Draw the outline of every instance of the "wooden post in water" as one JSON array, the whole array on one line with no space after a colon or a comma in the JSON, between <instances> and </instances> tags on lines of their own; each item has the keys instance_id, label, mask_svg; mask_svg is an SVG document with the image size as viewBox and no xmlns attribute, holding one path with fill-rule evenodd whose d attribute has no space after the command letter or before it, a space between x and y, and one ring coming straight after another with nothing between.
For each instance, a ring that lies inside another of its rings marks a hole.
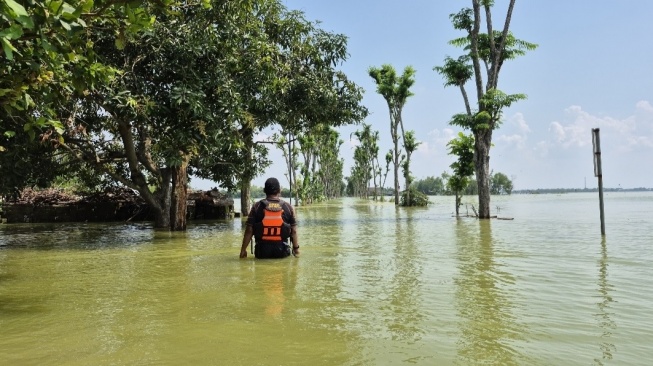
<instances>
[{"instance_id":1,"label":"wooden post in water","mask_svg":"<svg viewBox=\"0 0 653 366\"><path fill-rule=\"evenodd\" d=\"M604 206L603 195L602 169L601 162L600 136L600 132L599 128L593 128L592 131L592 135L594 158L594 172L596 177L598 177L598 185L600 208L601 234L605 236Z\"/></svg>"}]
</instances>

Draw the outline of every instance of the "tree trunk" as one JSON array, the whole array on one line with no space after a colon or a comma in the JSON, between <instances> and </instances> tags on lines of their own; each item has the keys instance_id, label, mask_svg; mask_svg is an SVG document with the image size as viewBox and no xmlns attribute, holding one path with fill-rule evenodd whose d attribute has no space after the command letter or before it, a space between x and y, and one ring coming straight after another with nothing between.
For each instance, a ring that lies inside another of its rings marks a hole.
<instances>
[{"instance_id":1,"label":"tree trunk","mask_svg":"<svg viewBox=\"0 0 653 366\"><path fill-rule=\"evenodd\" d=\"M411 200L410 189L409 191L410 181L410 162L411 152L409 152L407 148L406 151L406 164L405 179L406 201L406 206L412 206ZM404 147L405 145L405 136L404 138Z\"/></svg>"},{"instance_id":2,"label":"tree trunk","mask_svg":"<svg viewBox=\"0 0 653 366\"><path fill-rule=\"evenodd\" d=\"M400 201L399 200L399 187L400 189L399 180L399 170L398 157L397 150L396 148L397 144L395 141L395 153L394 174L394 178L395 198L395 205L399 205Z\"/></svg>"},{"instance_id":3,"label":"tree trunk","mask_svg":"<svg viewBox=\"0 0 653 366\"><path fill-rule=\"evenodd\" d=\"M154 229L163 229L170 230L170 214L169 216L170 209L170 205L167 205L167 207L152 207L154 214ZM168 199L168 203L170 202Z\"/></svg>"},{"instance_id":4,"label":"tree trunk","mask_svg":"<svg viewBox=\"0 0 653 366\"><path fill-rule=\"evenodd\" d=\"M249 128L243 134L245 137L245 155L247 156L248 164L240 179L241 197L240 207L241 217L247 217L250 209L251 191L251 182L255 173L253 172L254 166L254 151L253 130Z\"/></svg>"},{"instance_id":5,"label":"tree trunk","mask_svg":"<svg viewBox=\"0 0 653 366\"><path fill-rule=\"evenodd\" d=\"M390 114L391 132L391 136L394 145L393 156L394 181L395 205L399 205L399 178L398 174L399 170L399 162L398 139L398 122L394 113L392 104L388 101L389 112Z\"/></svg>"},{"instance_id":6,"label":"tree trunk","mask_svg":"<svg viewBox=\"0 0 653 366\"><path fill-rule=\"evenodd\" d=\"M246 217L249 213L250 208L251 192L251 181L241 181L241 195L240 210L242 217Z\"/></svg>"},{"instance_id":7,"label":"tree trunk","mask_svg":"<svg viewBox=\"0 0 653 366\"><path fill-rule=\"evenodd\" d=\"M456 217L459 217L459 209L461 204L461 200L462 196L457 191L453 194L455 194L455 213Z\"/></svg>"},{"instance_id":8,"label":"tree trunk","mask_svg":"<svg viewBox=\"0 0 653 366\"><path fill-rule=\"evenodd\" d=\"M187 200L188 196L187 187L188 180L187 169L190 158L189 154L182 157L182 163L178 166L172 168L172 192L170 212L170 226L172 231L185 231L187 227Z\"/></svg>"},{"instance_id":9,"label":"tree trunk","mask_svg":"<svg viewBox=\"0 0 653 366\"><path fill-rule=\"evenodd\" d=\"M407 206L411 206L410 190L408 189L409 185L409 178L407 177L405 177L405 184L406 198L405 205Z\"/></svg>"},{"instance_id":10,"label":"tree trunk","mask_svg":"<svg viewBox=\"0 0 653 366\"><path fill-rule=\"evenodd\" d=\"M171 227L170 222L171 217L170 213L171 209L171 170L166 168L161 170L161 187L153 194L146 190L139 190L154 212L154 229L161 229L170 230Z\"/></svg>"},{"instance_id":11,"label":"tree trunk","mask_svg":"<svg viewBox=\"0 0 653 366\"><path fill-rule=\"evenodd\" d=\"M297 180L295 164L294 154L293 152L295 147L295 143L294 139L291 143L291 155L290 153L291 159L291 172L290 170L291 178L291 182L294 182L295 188L295 205L298 206L299 204L299 191L297 185ZM292 192L290 195L292 196ZM292 203L292 199L291 197L291 201Z\"/></svg>"},{"instance_id":12,"label":"tree trunk","mask_svg":"<svg viewBox=\"0 0 653 366\"><path fill-rule=\"evenodd\" d=\"M479 219L490 219L490 196L489 173L489 152L491 141L491 130L480 131L475 133L475 151L474 160L476 172L476 178L478 186L479 209L478 214Z\"/></svg>"}]
</instances>

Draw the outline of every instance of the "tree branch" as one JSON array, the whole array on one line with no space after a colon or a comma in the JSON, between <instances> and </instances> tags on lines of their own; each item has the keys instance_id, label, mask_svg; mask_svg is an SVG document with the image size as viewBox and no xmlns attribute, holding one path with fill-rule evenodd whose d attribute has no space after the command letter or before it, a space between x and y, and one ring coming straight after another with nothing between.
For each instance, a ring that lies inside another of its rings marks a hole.
<instances>
[{"instance_id":1,"label":"tree branch","mask_svg":"<svg viewBox=\"0 0 653 366\"><path fill-rule=\"evenodd\" d=\"M484 93L483 88L483 84L480 64L479 57L479 50L478 39L480 28L481 19L480 8L479 0L473 0L474 24L470 35L471 37L471 54L472 58L476 84L477 94L477 100L481 101ZM483 106L479 105L479 110Z\"/></svg>"},{"instance_id":2,"label":"tree branch","mask_svg":"<svg viewBox=\"0 0 653 366\"><path fill-rule=\"evenodd\" d=\"M493 68L494 68L493 75L493 85L495 89L498 84L498 76L500 69L502 60L501 59L507 40L511 18L515 3L515 0L511 0L508 8L503 30L502 33L501 43L499 47L499 54L494 55Z\"/></svg>"}]
</instances>

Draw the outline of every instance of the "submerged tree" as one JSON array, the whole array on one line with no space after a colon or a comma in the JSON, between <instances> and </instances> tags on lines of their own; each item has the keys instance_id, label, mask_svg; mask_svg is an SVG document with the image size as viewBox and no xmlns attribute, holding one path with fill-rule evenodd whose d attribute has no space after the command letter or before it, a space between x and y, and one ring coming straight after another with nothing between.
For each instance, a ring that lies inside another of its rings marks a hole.
<instances>
[{"instance_id":1,"label":"submerged tree","mask_svg":"<svg viewBox=\"0 0 653 366\"><path fill-rule=\"evenodd\" d=\"M373 197L376 201L379 195L378 188L381 183L379 175L376 173L380 170L378 157L379 149L378 143L379 139L379 132L371 130L371 125L363 124L363 129L355 131L353 134L357 139L359 143L355 148L354 153L354 162L355 166L351 169L360 169L362 176L363 183L365 186L364 196L367 198L369 194L368 189L371 180L373 184Z\"/></svg>"},{"instance_id":2,"label":"submerged tree","mask_svg":"<svg viewBox=\"0 0 653 366\"><path fill-rule=\"evenodd\" d=\"M228 86L229 75L224 68L207 66L219 63L230 50L226 46L221 32L237 33L238 25L231 22L223 22L213 27L224 14L235 13L236 8L188 6L168 14L160 14L151 31L125 41L120 50L114 48L111 31L100 29L90 34L89 41L94 43L95 51L112 67L119 71L119 76L104 88L73 96L67 105L61 104L62 116L67 120L60 145L73 157L90 165L126 186L135 189L148 204L154 215L156 228L185 230L188 174L190 160L198 154L203 144L217 144L225 140L233 128L234 114L226 111L235 103L223 86Z\"/></svg>"},{"instance_id":3,"label":"submerged tree","mask_svg":"<svg viewBox=\"0 0 653 366\"><path fill-rule=\"evenodd\" d=\"M416 181L412 184L417 190L425 194L430 195L441 195L445 194L445 183L442 177L427 176L425 179L421 179Z\"/></svg>"},{"instance_id":4,"label":"submerged tree","mask_svg":"<svg viewBox=\"0 0 653 366\"><path fill-rule=\"evenodd\" d=\"M466 8L455 14L450 15L454 28L468 33L465 37L452 40L450 43L464 48L468 53L457 59L447 57L443 66L433 68L445 78L445 86L456 86L460 88L464 100L466 112L454 116L450 123L472 131L474 138L474 161L477 183L478 181L479 218L490 218L490 192L489 179L490 175L489 152L492 142L492 132L501 125L502 111L516 101L527 97L522 94L508 95L498 89L499 74L505 61L524 55L526 51L535 49L537 45L516 39L509 30L515 0L510 0L502 30L494 30L491 11L495 1L481 0L472 0L472 9ZM478 107L473 109L464 85L473 78ZM481 33L481 22L484 22L488 33Z\"/></svg>"},{"instance_id":5,"label":"submerged tree","mask_svg":"<svg viewBox=\"0 0 653 366\"><path fill-rule=\"evenodd\" d=\"M368 111L361 103L363 90L349 79L347 75L336 68L347 59L347 39L344 35L327 32L317 27L317 23L306 23L296 36L296 41L286 46L287 54L282 58L285 62L285 76L279 82L286 86L277 96L281 112L276 120L280 129L276 142L286 158L287 176L291 190L298 185L298 171L301 165L296 159L302 148L297 136L307 136L318 125L333 127L359 123L367 116ZM297 198L297 189L294 190Z\"/></svg>"},{"instance_id":6,"label":"submerged tree","mask_svg":"<svg viewBox=\"0 0 653 366\"><path fill-rule=\"evenodd\" d=\"M339 137L339 133L333 128L324 124L320 124L310 129L308 133L298 136L299 152L303 160L299 165L300 179L296 188L296 194L303 204L308 204L339 196L343 177L343 163L339 156L339 149L343 142Z\"/></svg>"},{"instance_id":7,"label":"submerged tree","mask_svg":"<svg viewBox=\"0 0 653 366\"><path fill-rule=\"evenodd\" d=\"M502 173L498 172L499 173L492 173L490 180L491 193L495 195L499 195L504 194L510 195L513 189L513 184L512 180L508 178L508 176Z\"/></svg>"},{"instance_id":8,"label":"submerged tree","mask_svg":"<svg viewBox=\"0 0 653 366\"><path fill-rule=\"evenodd\" d=\"M474 139L473 135L466 135L460 132L457 138L451 139L447 145L449 149L449 154L457 156L458 160L450 165L453 171L453 175L447 181L447 186L453 193L455 197L455 208L456 216L459 216L459 207L460 209L463 194L470 182L470 178L474 173Z\"/></svg>"},{"instance_id":9,"label":"submerged tree","mask_svg":"<svg viewBox=\"0 0 653 366\"><path fill-rule=\"evenodd\" d=\"M403 135L404 148L406 152L405 159L402 163L402 169L404 175L407 199L403 201L409 203L413 202L410 197L411 193L411 189L410 189L413 178L410 172L410 164L412 153L416 150L420 143L420 142L415 139L414 131L406 131ZM403 133L403 126L402 131Z\"/></svg>"},{"instance_id":10,"label":"submerged tree","mask_svg":"<svg viewBox=\"0 0 653 366\"><path fill-rule=\"evenodd\" d=\"M342 189L344 176L343 172L344 162L339 153L341 145L345 142L340 137L338 131L331 127L323 129L317 138L317 163L318 167L313 169L316 180L320 183L321 189L321 194L328 199L342 196Z\"/></svg>"},{"instance_id":11,"label":"submerged tree","mask_svg":"<svg viewBox=\"0 0 653 366\"><path fill-rule=\"evenodd\" d=\"M371 67L368 69L368 73L374 80L377 86L377 92L383 96L387 103L389 109L391 138L393 143L392 156L394 168L394 177L395 205L400 205L399 192L399 168L402 164L402 151L399 145L399 128L401 128L402 137L405 145L406 141L402 116L402 111L408 98L414 94L410 90L415 81L414 77L415 71L411 66L407 66L401 76L397 76L394 67L388 64L383 64L381 68ZM405 189L408 190L410 186L406 185Z\"/></svg>"}]
</instances>

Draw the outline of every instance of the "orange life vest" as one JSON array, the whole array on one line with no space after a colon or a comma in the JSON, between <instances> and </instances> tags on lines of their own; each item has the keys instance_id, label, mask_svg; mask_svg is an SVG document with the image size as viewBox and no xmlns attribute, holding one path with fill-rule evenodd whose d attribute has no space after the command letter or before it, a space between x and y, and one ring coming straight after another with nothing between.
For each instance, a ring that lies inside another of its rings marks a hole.
<instances>
[{"instance_id":1,"label":"orange life vest","mask_svg":"<svg viewBox=\"0 0 653 366\"><path fill-rule=\"evenodd\" d=\"M282 202L272 202L264 200L260 202L263 204L263 211L264 215L262 221L259 223L254 224L254 234L257 242L263 241L272 242L278 242L285 241L289 238L291 229L290 225L284 222L283 218L284 208Z\"/></svg>"}]
</instances>

